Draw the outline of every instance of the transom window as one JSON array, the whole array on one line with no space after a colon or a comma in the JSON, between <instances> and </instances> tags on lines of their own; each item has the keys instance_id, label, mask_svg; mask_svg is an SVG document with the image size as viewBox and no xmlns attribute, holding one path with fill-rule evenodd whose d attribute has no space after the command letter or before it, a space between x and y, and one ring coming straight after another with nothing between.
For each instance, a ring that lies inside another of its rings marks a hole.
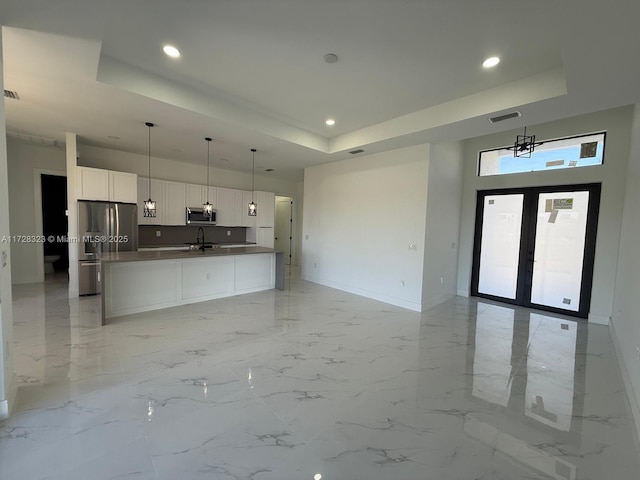
<instances>
[{"instance_id":1,"label":"transom window","mask_svg":"<svg viewBox=\"0 0 640 480\"><path fill-rule=\"evenodd\" d=\"M545 141L536 146L530 158L514 157L513 147L505 147L479 152L479 167L478 176L500 175L571 168L599 165L603 164L605 140L605 133L592 134L555 140Z\"/></svg>"}]
</instances>

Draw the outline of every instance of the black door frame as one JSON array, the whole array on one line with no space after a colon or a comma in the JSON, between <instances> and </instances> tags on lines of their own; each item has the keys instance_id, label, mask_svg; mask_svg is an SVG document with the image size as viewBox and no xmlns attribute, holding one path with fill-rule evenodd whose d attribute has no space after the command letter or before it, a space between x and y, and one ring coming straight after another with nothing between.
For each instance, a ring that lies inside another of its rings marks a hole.
<instances>
[{"instance_id":1,"label":"black door frame","mask_svg":"<svg viewBox=\"0 0 640 480\"><path fill-rule=\"evenodd\" d=\"M588 318L591 297L598 219L601 191L601 183L584 184L497 189L478 191L477 196L475 229L471 283L471 295L498 301L581 318ZM548 306L531 303L531 286L533 267L538 204L538 196L542 193L556 193L570 191L589 191L589 202L585 234L585 242L579 308L575 312ZM478 288L481 246L482 242L482 223L484 211L484 197L491 195L508 195L511 194L523 194L524 198L521 231L520 250L516 294L515 300L499 297L478 292Z\"/></svg>"}]
</instances>

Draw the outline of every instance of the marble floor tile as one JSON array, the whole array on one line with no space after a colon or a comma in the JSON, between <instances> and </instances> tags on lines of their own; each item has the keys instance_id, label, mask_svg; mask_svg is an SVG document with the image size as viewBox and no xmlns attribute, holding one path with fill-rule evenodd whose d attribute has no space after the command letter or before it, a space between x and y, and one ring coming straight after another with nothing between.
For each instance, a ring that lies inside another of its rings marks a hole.
<instances>
[{"instance_id":1,"label":"marble floor tile","mask_svg":"<svg viewBox=\"0 0 640 480\"><path fill-rule=\"evenodd\" d=\"M268 291L112 319L105 327L99 323L99 297L68 299L65 282L55 278L45 283L14 287L14 332L18 397L11 417L0 424L0 479L5 480L31 479L268 480L460 480L465 479L638 480L640 450L609 329L573 319L470 298L456 297L421 314L293 278L285 291Z\"/></svg>"}]
</instances>

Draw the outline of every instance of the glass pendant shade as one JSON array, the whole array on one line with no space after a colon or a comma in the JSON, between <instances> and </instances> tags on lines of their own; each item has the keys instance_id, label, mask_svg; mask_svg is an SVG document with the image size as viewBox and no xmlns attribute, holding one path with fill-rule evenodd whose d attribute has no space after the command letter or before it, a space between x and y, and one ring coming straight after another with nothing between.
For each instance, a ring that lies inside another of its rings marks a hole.
<instances>
[{"instance_id":1,"label":"glass pendant shade","mask_svg":"<svg viewBox=\"0 0 640 480\"><path fill-rule=\"evenodd\" d=\"M213 212L213 205L211 204L207 201L207 202L203 204L203 216L206 218L212 218Z\"/></svg>"},{"instance_id":2,"label":"glass pendant shade","mask_svg":"<svg viewBox=\"0 0 640 480\"><path fill-rule=\"evenodd\" d=\"M253 200L254 190L255 168L255 152L258 150L251 148L252 154L252 200L248 205L248 216L257 216L257 205Z\"/></svg>"},{"instance_id":3,"label":"glass pendant shade","mask_svg":"<svg viewBox=\"0 0 640 480\"><path fill-rule=\"evenodd\" d=\"M149 198L148 200L144 201L144 217L156 217L156 202Z\"/></svg>"}]
</instances>

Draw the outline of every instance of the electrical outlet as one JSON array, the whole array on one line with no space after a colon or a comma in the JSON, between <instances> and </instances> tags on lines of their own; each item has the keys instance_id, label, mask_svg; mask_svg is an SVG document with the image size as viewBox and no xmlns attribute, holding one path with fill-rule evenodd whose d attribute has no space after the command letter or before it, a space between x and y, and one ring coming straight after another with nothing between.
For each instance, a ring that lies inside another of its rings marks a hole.
<instances>
[{"instance_id":1,"label":"electrical outlet","mask_svg":"<svg viewBox=\"0 0 640 480\"><path fill-rule=\"evenodd\" d=\"M440 277L440 282L442 286L444 282L444 277Z\"/></svg>"},{"instance_id":2,"label":"electrical outlet","mask_svg":"<svg viewBox=\"0 0 640 480\"><path fill-rule=\"evenodd\" d=\"M229 230L227 230L226 234L228 235L226 236L231 236L231 231Z\"/></svg>"},{"instance_id":3,"label":"electrical outlet","mask_svg":"<svg viewBox=\"0 0 640 480\"><path fill-rule=\"evenodd\" d=\"M405 287L405 281L403 280L400 281L400 286L403 287Z\"/></svg>"},{"instance_id":4,"label":"electrical outlet","mask_svg":"<svg viewBox=\"0 0 640 480\"><path fill-rule=\"evenodd\" d=\"M410 243L408 248L410 249L408 250L417 250L417 245L413 243Z\"/></svg>"},{"instance_id":5,"label":"electrical outlet","mask_svg":"<svg viewBox=\"0 0 640 480\"><path fill-rule=\"evenodd\" d=\"M155 233L156 237L161 237L161 232L160 230L156 230Z\"/></svg>"}]
</instances>

